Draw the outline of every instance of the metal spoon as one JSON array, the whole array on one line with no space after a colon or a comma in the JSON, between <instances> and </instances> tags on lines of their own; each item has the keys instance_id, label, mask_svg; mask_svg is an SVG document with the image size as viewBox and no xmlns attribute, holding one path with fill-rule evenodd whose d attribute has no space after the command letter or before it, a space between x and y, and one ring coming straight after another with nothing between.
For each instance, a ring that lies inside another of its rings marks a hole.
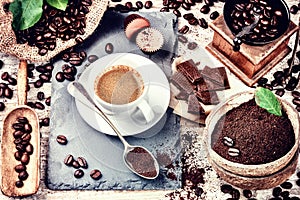
<instances>
[{"instance_id":1,"label":"metal spoon","mask_svg":"<svg viewBox=\"0 0 300 200\"><path fill-rule=\"evenodd\" d=\"M159 167L158 163L156 159L150 151L145 148L141 146L134 146L129 144L124 138L115 126L102 110L97 106L84 87L81 83L75 81L70 83L67 88L69 93L78 100L101 116L111 127L120 139L124 146L123 158L124 162L129 169L134 173L143 178L148 179L154 179L158 176L159 172ZM144 159L147 158L147 160Z\"/></svg>"}]
</instances>

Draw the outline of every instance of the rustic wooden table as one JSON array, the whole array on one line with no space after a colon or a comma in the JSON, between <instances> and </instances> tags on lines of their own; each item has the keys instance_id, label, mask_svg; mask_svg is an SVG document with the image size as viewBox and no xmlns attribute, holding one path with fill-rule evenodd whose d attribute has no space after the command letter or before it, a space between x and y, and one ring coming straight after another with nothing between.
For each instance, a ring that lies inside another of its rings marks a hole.
<instances>
[{"instance_id":1,"label":"rustic wooden table","mask_svg":"<svg viewBox=\"0 0 300 200\"><path fill-rule=\"evenodd\" d=\"M141 199L148 200L165 199L171 199L164 196L173 191L101 191L81 190L59 191L55 191L48 189L45 183L46 179L48 140L50 132L50 127L43 127L40 129L41 137L41 173L40 186L38 192L34 195L24 198L27 199L81 199L120 199ZM200 185L204 192L198 199L205 199L209 200L216 199L226 199L230 197L220 191L220 186L223 182L211 168L205 157L205 153L203 152L202 135L203 127L195 123L182 119L182 132L187 133L193 137L193 143L191 147L186 149L191 152L186 154L190 155L187 162L192 165L205 169L204 180L205 183ZM204 29L199 26L190 26L190 30L186 35L195 40L198 44L204 48L211 42L213 36L213 32L210 28ZM16 77L19 60L12 56L1 53L0 58L4 63L3 67L0 71L1 74L6 71ZM28 101L35 101L37 92L42 90L47 97L51 95L51 83L46 83L40 88L33 88L34 79L30 79L31 88L28 94ZM200 13L200 9L205 3L198 3L188 11L180 7L181 14L192 12L199 18L205 18L208 22L212 21L207 14ZM4 116L17 104L17 97L15 92L13 98L8 100L0 99L6 103L6 109L0 113L0 120L3 121ZM251 191L256 199L268 199L272 197L272 190ZM279 69L287 66L287 59L291 57L290 53L265 76L270 77L272 73ZM149 12L156 10L160 10L163 6L163 0L154 0L153 5L151 9L142 9L142 11ZM50 106L43 110L36 110L40 119L50 116ZM222 13L224 3L220 2L216 2L211 8L210 12L215 11ZM177 190L178 196L182 196L182 199L192 199L186 196L187 192L184 188ZM297 14L291 14L291 20L297 24L300 16L300 10ZM300 197L300 188L295 187L289 192L294 195ZM285 0L290 8L293 5L298 5L299 0ZM178 26L180 28L188 22L180 16ZM0 199L14 199L0 193ZM289 45L292 49L294 41L295 36L292 36ZM297 179L296 174L289 179L293 182ZM109 6L113 6L118 3L110 2ZM300 171L300 164L298 164L297 171ZM124 5L126 1L124 0L120 2ZM245 199L242 194L240 199ZM2 123L0 129L2 131ZM134 4L136 1L132 1ZM178 197L174 199L180 199Z\"/></svg>"}]
</instances>

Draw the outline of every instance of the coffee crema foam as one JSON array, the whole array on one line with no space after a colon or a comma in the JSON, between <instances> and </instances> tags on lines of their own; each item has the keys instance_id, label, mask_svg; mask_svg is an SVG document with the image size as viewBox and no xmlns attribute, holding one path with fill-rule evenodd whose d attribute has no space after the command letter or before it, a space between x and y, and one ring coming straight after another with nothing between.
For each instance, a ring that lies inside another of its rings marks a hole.
<instances>
[{"instance_id":1,"label":"coffee crema foam","mask_svg":"<svg viewBox=\"0 0 300 200\"><path fill-rule=\"evenodd\" d=\"M134 69L128 66L124 65L117 65L113 66L97 77L95 83L95 92L98 97L104 101L108 103L121 105L129 103L134 101L140 97L143 92L144 88L144 84L141 75Z\"/></svg>"}]
</instances>

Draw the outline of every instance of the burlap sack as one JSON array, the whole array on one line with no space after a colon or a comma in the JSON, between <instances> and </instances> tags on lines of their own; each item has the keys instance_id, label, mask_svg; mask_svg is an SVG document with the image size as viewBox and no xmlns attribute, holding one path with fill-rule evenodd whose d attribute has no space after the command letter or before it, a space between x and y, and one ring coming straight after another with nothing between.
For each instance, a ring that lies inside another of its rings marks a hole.
<instances>
[{"instance_id":1,"label":"burlap sack","mask_svg":"<svg viewBox=\"0 0 300 200\"><path fill-rule=\"evenodd\" d=\"M49 60L60 52L77 44L74 38L66 41L64 41L59 38L57 38L56 48L52 51L48 51L47 55L41 56L37 53L39 49L36 47L32 47L26 44L17 44L15 34L12 28L12 23L13 17L11 12L5 12L3 6L13 1L14 0L0 0L0 6L1 4L0 13L0 52L5 53L16 56L16 57L33 62L44 62ZM108 5L108 0L94 0L90 8L90 12L86 16L86 24L85 33L79 36L83 39L85 39L90 35L91 35L98 25Z\"/></svg>"}]
</instances>

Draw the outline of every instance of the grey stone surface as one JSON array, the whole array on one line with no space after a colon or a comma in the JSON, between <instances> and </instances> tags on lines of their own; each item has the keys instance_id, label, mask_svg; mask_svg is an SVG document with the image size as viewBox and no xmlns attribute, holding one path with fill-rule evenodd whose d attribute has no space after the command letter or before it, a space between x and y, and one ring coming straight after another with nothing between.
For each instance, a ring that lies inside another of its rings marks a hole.
<instances>
[{"instance_id":1,"label":"grey stone surface","mask_svg":"<svg viewBox=\"0 0 300 200\"><path fill-rule=\"evenodd\" d=\"M156 133L149 137L141 135L126 137L129 143L144 146L150 150L154 155L165 154L170 158L170 163L165 163L161 165L160 174L158 178L154 180L145 180L133 174L127 169L122 160L123 146L117 137L104 134L99 132L88 125L82 118L77 110L75 102L72 96L68 94L66 87L68 83L67 81L60 83L52 79L51 111L50 118L51 124L49 140L48 162L47 175L47 184L50 189L58 190L67 189L131 190L168 189L175 189L181 187L181 177L180 154L181 150L180 141L180 118L173 114L169 109L160 121L159 127L155 129ZM142 55L149 58L160 66L167 76L171 73L171 60L176 51L176 35L174 29L176 29L176 20L173 15L162 13L145 13L145 17L150 20L152 26L162 31L165 38L165 43L163 48L158 52L150 56L144 54L137 48L136 44L127 40L125 36L122 23L126 15L107 11L100 25L93 36L88 39L83 46L79 46L77 50L85 50L88 55L96 55L100 57L107 55L104 49L105 45L109 42L114 45L114 53L120 53L128 52ZM80 156L85 157L89 165L88 169L83 169L85 174L82 178L76 179L73 175L75 168L66 166L63 162L64 158L69 154L73 155L75 159ZM102 171L103 177L97 181L93 180L89 175L90 171L97 168ZM61 145L56 142L56 137L61 134L65 135L69 141L67 145ZM54 75L61 70L61 66L65 63L62 60L55 63ZM89 65L88 60L78 67L78 77L84 69ZM174 173L178 179L168 178L168 173ZM100 32L105 34L99 35ZM173 166L172 170L169 166Z\"/></svg>"}]
</instances>

